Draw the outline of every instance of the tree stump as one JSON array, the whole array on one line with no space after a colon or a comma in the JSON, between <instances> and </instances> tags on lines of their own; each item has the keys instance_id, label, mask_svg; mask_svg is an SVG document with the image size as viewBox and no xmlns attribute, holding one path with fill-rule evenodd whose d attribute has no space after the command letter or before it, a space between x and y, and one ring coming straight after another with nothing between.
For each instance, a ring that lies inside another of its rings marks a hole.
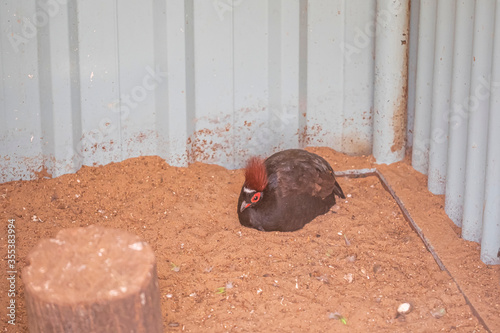
<instances>
[{"instance_id":1,"label":"tree stump","mask_svg":"<svg viewBox=\"0 0 500 333\"><path fill-rule=\"evenodd\" d=\"M29 328L31 332L144 332L151 333L162 332L162 323L158 282L155 257L151 247L137 236L121 230L91 226L84 228L76 228L61 230L54 239L43 239L31 252L28 256L29 265L23 269L22 279L25 285L25 293Z\"/></svg>"}]
</instances>

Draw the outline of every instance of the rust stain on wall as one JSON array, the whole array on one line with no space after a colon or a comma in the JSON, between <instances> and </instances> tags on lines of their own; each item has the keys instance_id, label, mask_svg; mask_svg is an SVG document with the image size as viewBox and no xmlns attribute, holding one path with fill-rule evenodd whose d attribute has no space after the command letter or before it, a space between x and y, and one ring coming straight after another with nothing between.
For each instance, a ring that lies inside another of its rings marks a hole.
<instances>
[{"instance_id":1,"label":"rust stain on wall","mask_svg":"<svg viewBox=\"0 0 500 333\"><path fill-rule=\"evenodd\" d=\"M227 123L222 127L218 127L212 130L206 128L197 131L190 136L187 140L187 149L188 163L199 162L212 162L217 157L217 153L223 152L228 157L232 152L231 136L229 133L231 129L231 124ZM222 140L215 142L211 138L219 138Z\"/></svg>"}]
</instances>

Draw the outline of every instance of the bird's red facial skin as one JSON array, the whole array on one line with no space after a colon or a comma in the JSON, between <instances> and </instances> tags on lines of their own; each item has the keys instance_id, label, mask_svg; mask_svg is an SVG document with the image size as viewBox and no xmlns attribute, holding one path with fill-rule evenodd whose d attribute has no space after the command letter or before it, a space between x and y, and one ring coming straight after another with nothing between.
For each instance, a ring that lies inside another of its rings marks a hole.
<instances>
[{"instance_id":1,"label":"bird's red facial skin","mask_svg":"<svg viewBox=\"0 0 500 333\"><path fill-rule=\"evenodd\" d=\"M261 192L255 192L250 198L250 194L243 202L240 208L240 212L242 212L246 209L254 205L260 201L263 196L263 193Z\"/></svg>"},{"instance_id":2,"label":"bird's red facial skin","mask_svg":"<svg viewBox=\"0 0 500 333\"><path fill-rule=\"evenodd\" d=\"M261 197L261 194L262 193L258 192L254 194L251 200L252 203L255 203L259 201Z\"/></svg>"}]
</instances>

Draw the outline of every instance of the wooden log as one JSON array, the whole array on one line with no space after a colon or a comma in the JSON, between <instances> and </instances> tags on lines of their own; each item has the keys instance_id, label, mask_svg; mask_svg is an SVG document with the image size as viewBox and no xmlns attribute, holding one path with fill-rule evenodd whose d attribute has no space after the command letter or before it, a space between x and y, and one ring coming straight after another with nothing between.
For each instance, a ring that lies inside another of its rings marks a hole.
<instances>
[{"instance_id":1,"label":"wooden log","mask_svg":"<svg viewBox=\"0 0 500 333\"><path fill-rule=\"evenodd\" d=\"M31 252L28 256L29 265L23 269L22 279L25 285L25 294L29 328L31 332L144 332L151 333L162 332L162 323L158 282L155 257L151 247L137 236L124 231L96 226L61 230L54 239L43 239Z\"/></svg>"}]
</instances>

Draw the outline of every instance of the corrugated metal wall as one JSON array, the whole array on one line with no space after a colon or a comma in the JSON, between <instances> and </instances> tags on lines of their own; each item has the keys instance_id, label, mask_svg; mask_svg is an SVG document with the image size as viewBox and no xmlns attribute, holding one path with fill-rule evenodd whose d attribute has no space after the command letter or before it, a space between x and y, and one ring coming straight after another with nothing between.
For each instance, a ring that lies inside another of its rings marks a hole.
<instances>
[{"instance_id":1,"label":"corrugated metal wall","mask_svg":"<svg viewBox=\"0 0 500 333\"><path fill-rule=\"evenodd\" d=\"M481 243L481 259L487 264L500 264L500 52L500 0L450 1L421 0L419 4L419 18L418 53L416 64L413 144L412 162L415 169L428 175L428 189L435 194L445 194L445 210L457 226L462 227L462 238Z\"/></svg>"},{"instance_id":2,"label":"corrugated metal wall","mask_svg":"<svg viewBox=\"0 0 500 333\"><path fill-rule=\"evenodd\" d=\"M183 166L194 161L216 163L231 168L240 167L251 154L265 155L288 147L327 146L349 154L373 154L379 163L392 163L403 158L406 146L413 146L413 166L429 176L429 190L446 195L446 211L458 225L463 225L464 238L482 242L483 261L500 263L496 252L500 246L499 145L490 144L498 141L499 111L498 93L500 33L492 34L500 22L498 0L457 1L403 0L189 0L109 1L87 0L0 0L0 182L32 178L35 171L45 168L54 176L76 171L83 165L103 164L141 155L159 155L173 165Z\"/></svg>"},{"instance_id":3,"label":"corrugated metal wall","mask_svg":"<svg viewBox=\"0 0 500 333\"><path fill-rule=\"evenodd\" d=\"M81 165L103 164L141 155L159 155L174 165L184 165L195 160L220 164L229 168L241 167L250 154L266 155L280 149L310 145L328 146L349 154L368 154L372 153L374 123L385 135L375 136L379 158L390 162L404 156L405 118L406 69L408 1L379 1L378 14L375 1L355 0L280 0L227 0L73 1L60 0L1 1L0 116L2 172L0 181L29 178L44 165L55 176L78 170ZM377 49L385 53L375 64L375 41L387 45ZM379 85L379 99L374 96L374 77L388 86ZM374 100L380 104L374 116ZM399 99L392 110L392 99Z\"/></svg>"}]
</instances>

